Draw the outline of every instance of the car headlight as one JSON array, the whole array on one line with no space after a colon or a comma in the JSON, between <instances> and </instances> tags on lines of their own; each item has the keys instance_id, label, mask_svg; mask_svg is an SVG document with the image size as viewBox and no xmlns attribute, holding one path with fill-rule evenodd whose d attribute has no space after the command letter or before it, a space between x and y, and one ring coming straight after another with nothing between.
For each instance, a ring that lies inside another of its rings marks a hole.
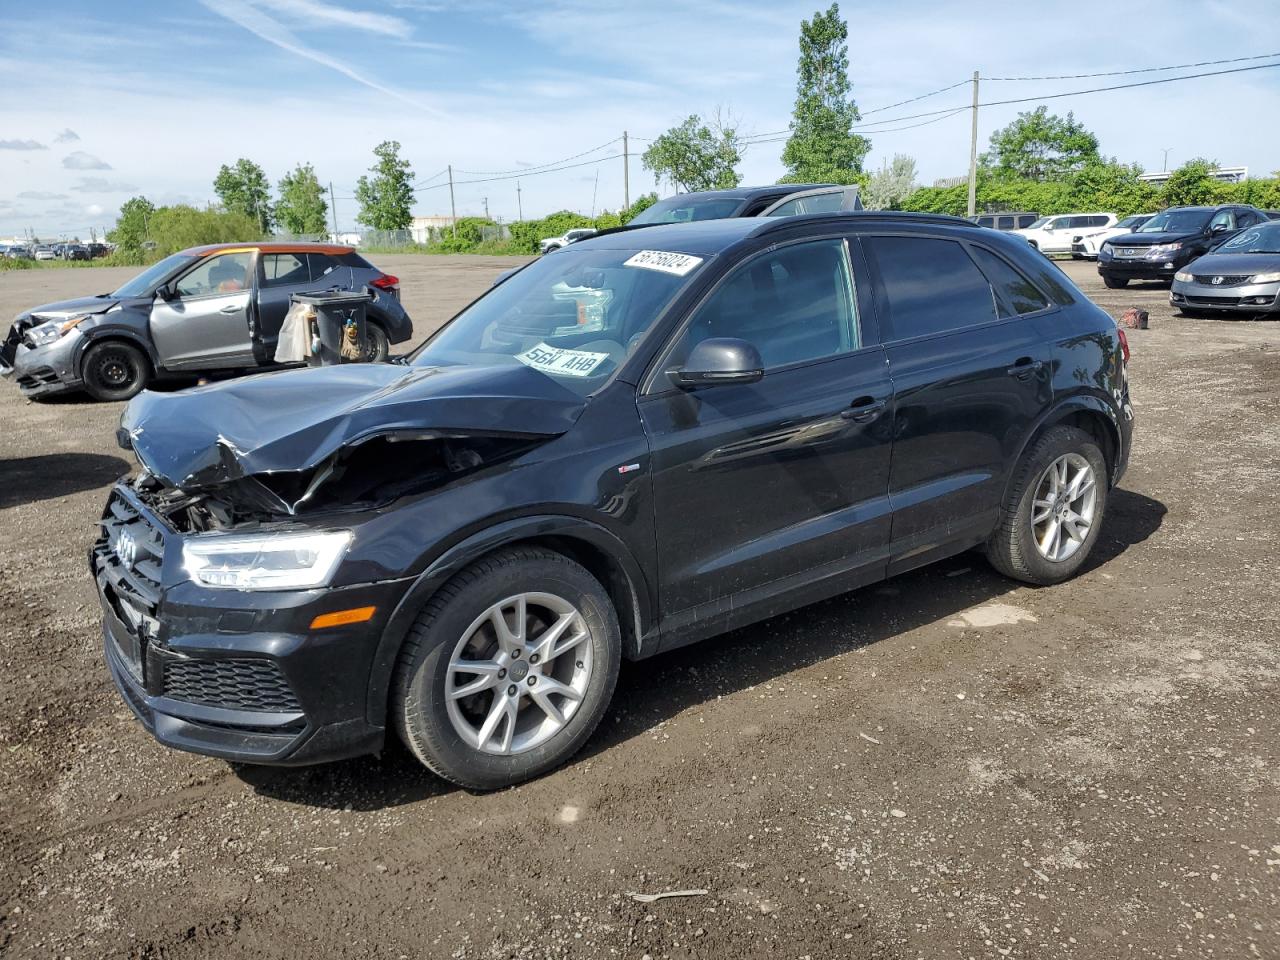
<instances>
[{"instance_id":1,"label":"car headlight","mask_svg":"<svg viewBox=\"0 0 1280 960\"><path fill-rule=\"evenodd\" d=\"M1176 281L1187 282L1192 282L1193 276L1190 272L1184 271L1179 271L1175 273L1174 278Z\"/></svg>"},{"instance_id":2,"label":"car headlight","mask_svg":"<svg viewBox=\"0 0 1280 960\"><path fill-rule=\"evenodd\" d=\"M1253 275L1250 279L1250 283L1258 284L1265 283L1280 282L1280 272L1268 272Z\"/></svg>"},{"instance_id":3,"label":"car headlight","mask_svg":"<svg viewBox=\"0 0 1280 960\"><path fill-rule=\"evenodd\" d=\"M231 535L215 534L192 537L183 543L183 565L192 579L206 587L251 590L303 589L327 585L353 537L349 531L332 532L270 533L251 535Z\"/></svg>"},{"instance_id":4,"label":"car headlight","mask_svg":"<svg viewBox=\"0 0 1280 960\"><path fill-rule=\"evenodd\" d=\"M1174 242L1172 243L1153 245L1148 252L1147 256L1153 258L1158 258L1172 254L1182 247L1182 242Z\"/></svg>"},{"instance_id":5,"label":"car headlight","mask_svg":"<svg viewBox=\"0 0 1280 960\"><path fill-rule=\"evenodd\" d=\"M75 328L81 323L88 318L88 314L68 320L46 322L29 330L26 335L34 346L41 347L55 342Z\"/></svg>"}]
</instances>

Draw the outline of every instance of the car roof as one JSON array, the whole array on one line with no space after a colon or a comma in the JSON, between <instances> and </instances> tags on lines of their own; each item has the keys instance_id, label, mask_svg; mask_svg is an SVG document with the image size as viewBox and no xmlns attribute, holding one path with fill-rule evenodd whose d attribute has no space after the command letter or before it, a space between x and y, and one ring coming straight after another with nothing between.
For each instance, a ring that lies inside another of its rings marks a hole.
<instances>
[{"instance_id":1,"label":"car roof","mask_svg":"<svg viewBox=\"0 0 1280 960\"><path fill-rule=\"evenodd\" d=\"M180 253L196 256L205 256L218 252L233 250L257 250L267 253L289 253L312 252L338 255L353 252L354 248L350 246L317 242L279 241L260 241L258 242L226 243L204 245L188 248Z\"/></svg>"},{"instance_id":2,"label":"car roof","mask_svg":"<svg viewBox=\"0 0 1280 960\"><path fill-rule=\"evenodd\" d=\"M971 221L949 215L866 210L808 214L794 216L765 218L757 217L713 219L670 224L639 225L606 232L579 242L573 247L604 249L652 249L706 256L714 255L745 239L790 229L798 225L843 220L850 225L863 222L918 223L978 229Z\"/></svg>"},{"instance_id":3,"label":"car roof","mask_svg":"<svg viewBox=\"0 0 1280 960\"><path fill-rule=\"evenodd\" d=\"M794 184L787 183L762 186L746 187L685 193L662 199L694 199L728 198L749 200L777 193L782 194L798 193L806 190L839 186L835 184Z\"/></svg>"}]
</instances>

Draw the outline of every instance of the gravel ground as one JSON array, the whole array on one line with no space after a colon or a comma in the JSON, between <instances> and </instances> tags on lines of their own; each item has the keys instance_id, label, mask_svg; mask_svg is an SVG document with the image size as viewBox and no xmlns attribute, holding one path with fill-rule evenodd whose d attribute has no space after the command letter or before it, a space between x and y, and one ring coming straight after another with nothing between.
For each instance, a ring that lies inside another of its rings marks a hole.
<instances>
[{"instance_id":1,"label":"gravel ground","mask_svg":"<svg viewBox=\"0 0 1280 960\"><path fill-rule=\"evenodd\" d=\"M108 682L85 552L110 481L130 466L112 441L119 407L76 400L31 405L0 383L0 605L0 953L8 957L658 958L1280 957L1280 649L1276 647L1280 453L1280 331L1274 324L1175 319L1157 287L1105 291L1089 264L1065 267L1113 315L1134 304L1151 310L1152 329L1131 333L1137 430L1131 469L1115 496L1094 560L1076 581L1046 590L1012 584L972 554L624 670L613 709L586 751L566 768L518 788L480 796L445 786L392 746L382 756L298 771L241 767L159 748L133 719ZM424 332L480 291L508 259L376 257L403 280L406 303ZM106 269L0 273L0 317L34 303L113 286L124 274ZM642 904L627 894L693 888L706 894Z\"/></svg>"}]
</instances>

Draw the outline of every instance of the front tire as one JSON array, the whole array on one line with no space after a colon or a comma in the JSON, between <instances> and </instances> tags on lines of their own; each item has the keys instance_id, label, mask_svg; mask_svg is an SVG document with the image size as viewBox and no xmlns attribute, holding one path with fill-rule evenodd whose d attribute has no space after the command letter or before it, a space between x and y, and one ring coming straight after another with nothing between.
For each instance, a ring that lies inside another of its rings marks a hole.
<instances>
[{"instance_id":1,"label":"front tire","mask_svg":"<svg viewBox=\"0 0 1280 960\"><path fill-rule=\"evenodd\" d=\"M986 545L986 555L996 569L1011 578L1037 585L1057 584L1074 576L1087 559L1097 541L1108 499L1108 474L1105 460L1092 435L1070 426L1056 426L1036 440L1020 462L1002 512L1000 524Z\"/></svg>"},{"instance_id":2,"label":"front tire","mask_svg":"<svg viewBox=\"0 0 1280 960\"><path fill-rule=\"evenodd\" d=\"M385 362L389 355L390 341L387 333L378 323L368 322L365 329L366 339L365 362Z\"/></svg>"},{"instance_id":3,"label":"front tire","mask_svg":"<svg viewBox=\"0 0 1280 960\"><path fill-rule=\"evenodd\" d=\"M130 344L118 341L108 341L91 346L83 358L81 369L85 390L93 398L100 401L120 401L130 399L145 387L150 376L150 364L142 351Z\"/></svg>"},{"instance_id":4,"label":"front tire","mask_svg":"<svg viewBox=\"0 0 1280 960\"><path fill-rule=\"evenodd\" d=\"M1122 289L1128 286L1130 278L1124 277L1117 278L1104 275L1103 279L1105 286L1109 289Z\"/></svg>"},{"instance_id":5,"label":"front tire","mask_svg":"<svg viewBox=\"0 0 1280 960\"><path fill-rule=\"evenodd\" d=\"M621 660L621 636L616 613L605 589L585 568L557 552L535 547L517 547L499 551L458 573L437 592L409 630L392 683L392 719L407 747L424 765L443 778L464 787L487 790L509 786L537 776L563 764L583 746L604 715L615 687Z\"/></svg>"}]
</instances>

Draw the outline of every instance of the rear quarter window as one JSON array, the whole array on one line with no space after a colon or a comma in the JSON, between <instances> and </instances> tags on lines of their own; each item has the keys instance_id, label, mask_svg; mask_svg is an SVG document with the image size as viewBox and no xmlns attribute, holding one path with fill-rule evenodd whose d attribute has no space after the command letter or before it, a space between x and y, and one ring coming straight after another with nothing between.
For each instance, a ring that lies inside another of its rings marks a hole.
<instances>
[{"instance_id":1,"label":"rear quarter window","mask_svg":"<svg viewBox=\"0 0 1280 960\"><path fill-rule=\"evenodd\" d=\"M972 246L970 249L979 266L999 295L998 311L1002 317L1032 313L1048 308L1049 301L1030 279L996 254L982 247Z\"/></svg>"},{"instance_id":2,"label":"rear quarter window","mask_svg":"<svg viewBox=\"0 0 1280 960\"><path fill-rule=\"evenodd\" d=\"M333 256L334 258L341 265L358 269L375 269L371 263L354 251L350 251Z\"/></svg>"}]
</instances>

